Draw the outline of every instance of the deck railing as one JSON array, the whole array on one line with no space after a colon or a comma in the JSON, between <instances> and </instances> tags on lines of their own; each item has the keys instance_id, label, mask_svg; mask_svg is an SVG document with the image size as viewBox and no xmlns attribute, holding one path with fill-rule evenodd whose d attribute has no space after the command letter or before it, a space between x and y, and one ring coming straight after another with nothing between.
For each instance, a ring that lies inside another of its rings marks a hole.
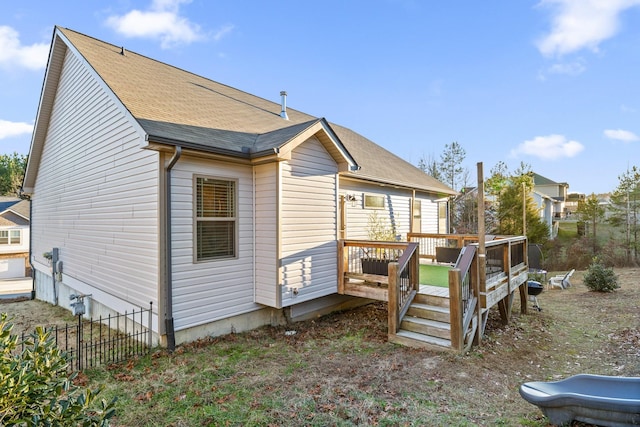
<instances>
[{"instance_id":1,"label":"deck railing","mask_svg":"<svg viewBox=\"0 0 640 427\"><path fill-rule=\"evenodd\" d=\"M480 290L481 307L487 310L508 296L512 296L515 289L520 289L523 312L526 312L526 289L520 287L528 279L527 253L527 239L523 236L515 237L502 237L485 243L486 249L486 278ZM508 301L510 309L512 301Z\"/></svg>"},{"instance_id":2,"label":"deck railing","mask_svg":"<svg viewBox=\"0 0 640 427\"><path fill-rule=\"evenodd\" d=\"M384 301L388 301L389 321L389 332L395 334L402 319L419 288L419 257L418 244L409 242L387 242L348 240L341 240L339 243L341 256L339 262L339 293Z\"/></svg>"},{"instance_id":3,"label":"deck railing","mask_svg":"<svg viewBox=\"0 0 640 427\"><path fill-rule=\"evenodd\" d=\"M421 259L426 259L435 260L438 248L462 248L472 243L478 242L478 235L458 234L444 234L422 233L407 233L407 240L411 242L416 242L420 245L419 250Z\"/></svg>"}]
</instances>

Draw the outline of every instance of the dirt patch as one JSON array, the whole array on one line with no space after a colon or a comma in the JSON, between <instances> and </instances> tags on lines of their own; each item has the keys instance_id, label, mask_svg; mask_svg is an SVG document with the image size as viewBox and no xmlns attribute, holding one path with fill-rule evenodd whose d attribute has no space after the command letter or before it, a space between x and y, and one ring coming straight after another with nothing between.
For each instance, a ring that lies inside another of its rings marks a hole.
<instances>
[{"instance_id":1,"label":"dirt patch","mask_svg":"<svg viewBox=\"0 0 640 427\"><path fill-rule=\"evenodd\" d=\"M14 326L13 331L14 334L27 333L34 331L37 326L50 327L54 325L61 326L67 323L74 323L76 320L69 310L40 301L26 298L17 298L13 299L0 299L0 313L7 313L11 322Z\"/></svg>"},{"instance_id":2,"label":"dirt patch","mask_svg":"<svg viewBox=\"0 0 640 427\"><path fill-rule=\"evenodd\" d=\"M542 413L519 396L518 387L525 381L554 380L580 373L611 375L640 376L640 283L640 269L618 269L621 289L607 294L591 292L582 284L583 273L577 271L568 290L544 290L537 298L543 310L522 315L516 297L510 323L504 326L496 309L492 309L483 343L464 355L408 348L387 343L387 304L378 303L357 309L283 327L264 328L246 333L202 340L181 347L172 354L160 350L149 358L91 374L91 384L106 384L110 393L118 395L122 404L115 425L206 425L207 419L214 424L247 425L479 425L547 426ZM10 313L19 328L31 328L43 321L49 325L54 318L73 319L68 311L36 301L0 302L0 311Z\"/></svg>"}]
</instances>

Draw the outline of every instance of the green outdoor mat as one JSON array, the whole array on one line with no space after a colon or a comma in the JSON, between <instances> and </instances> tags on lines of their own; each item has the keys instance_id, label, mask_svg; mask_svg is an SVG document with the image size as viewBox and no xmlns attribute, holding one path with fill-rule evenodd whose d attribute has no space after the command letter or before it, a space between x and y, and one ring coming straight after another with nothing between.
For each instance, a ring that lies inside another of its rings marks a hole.
<instances>
[{"instance_id":1,"label":"green outdoor mat","mask_svg":"<svg viewBox=\"0 0 640 427\"><path fill-rule=\"evenodd\" d=\"M447 265L425 264L420 264L420 284L444 287L448 288L449 282L448 273L451 267Z\"/></svg>"}]
</instances>

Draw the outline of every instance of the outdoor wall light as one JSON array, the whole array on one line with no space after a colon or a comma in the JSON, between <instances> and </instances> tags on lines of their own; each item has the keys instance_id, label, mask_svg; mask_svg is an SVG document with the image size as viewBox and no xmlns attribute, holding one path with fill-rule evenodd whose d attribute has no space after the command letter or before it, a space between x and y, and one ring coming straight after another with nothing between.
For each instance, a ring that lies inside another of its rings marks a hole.
<instances>
[{"instance_id":1,"label":"outdoor wall light","mask_svg":"<svg viewBox=\"0 0 640 427\"><path fill-rule=\"evenodd\" d=\"M348 194L347 197L347 201L351 202L351 206L354 207L356 206L357 199L355 195L353 194Z\"/></svg>"}]
</instances>

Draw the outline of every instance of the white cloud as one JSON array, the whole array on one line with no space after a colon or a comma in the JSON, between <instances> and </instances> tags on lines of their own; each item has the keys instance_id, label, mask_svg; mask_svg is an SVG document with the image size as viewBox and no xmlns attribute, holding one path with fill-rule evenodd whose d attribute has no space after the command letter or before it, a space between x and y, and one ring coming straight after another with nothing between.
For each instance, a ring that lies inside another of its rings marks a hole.
<instances>
[{"instance_id":1,"label":"white cloud","mask_svg":"<svg viewBox=\"0 0 640 427\"><path fill-rule=\"evenodd\" d=\"M607 138L624 142L632 142L639 141L640 137L632 132L620 129L615 130L609 129L611 130L604 130L604 134Z\"/></svg>"},{"instance_id":2,"label":"white cloud","mask_svg":"<svg viewBox=\"0 0 640 427\"><path fill-rule=\"evenodd\" d=\"M575 156L584 149L583 145L577 141L572 140L568 140L565 136L554 134L546 136L538 136L531 140L526 141L521 144L515 149L510 152L513 157L522 154L537 157L544 160L554 160L562 158L569 158Z\"/></svg>"},{"instance_id":3,"label":"white cloud","mask_svg":"<svg viewBox=\"0 0 640 427\"><path fill-rule=\"evenodd\" d=\"M28 134L32 133L33 129L33 125L28 123L20 122L13 122L2 120L0 118L0 140L7 138Z\"/></svg>"},{"instance_id":4,"label":"white cloud","mask_svg":"<svg viewBox=\"0 0 640 427\"><path fill-rule=\"evenodd\" d=\"M546 56L559 56L587 48L597 52L600 43L616 34L620 28L619 15L627 9L640 5L640 0L542 0L538 5L550 7L553 11L551 32L538 41L537 46L540 52Z\"/></svg>"},{"instance_id":5,"label":"white cloud","mask_svg":"<svg viewBox=\"0 0 640 427\"><path fill-rule=\"evenodd\" d=\"M623 104L620 107L620 111L623 113L636 113L637 111L636 109L627 105Z\"/></svg>"},{"instance_id":6,"label":"white cloud","mask_svg":"<svg viewBox=\"0 0 640 427\"><path fill-rule=\"evenodd\" d=\"M7 68L19 67L34 70L44 69L48 61L49 43L38 43L26 46L21 45L18 32L10 26L0 26L0 66Z\"/></svg>"},{"instance_id":7,"label":"white cloud","mask_svg":"<svg viewBox=\"0 0 640 427\"><path fill-rule=\"evenodd\" d=\"M556 63L549 67L548 72L552 74L561 74L570 75L574 76L583 73L586 69L584 64L584 60L580 59L572 62L564 63Z\"/></svg>"},{"instance_id":8,"label":"white cloud","mask_svg":"<svg viewBox=\"0 0 640 427\"><path fill-rule=\"evenodd\" d=\"M106 24L117 32L128 37L159 39L163 50L181 44L188 44L204 38L200 26L192 22L185 17L180 15L179 10L181 4L190 2L190 0L153 0L149 10L133 10L122 16L111 16L106 20Z\"/></svg>"},{"instance_id":9,"label":"white cloud","mask_svg":"<svg viewBox=\"0 0 640 427\"><path fill-rule=\"evenodd\" d=\"M228 34L232 32L235 27L235 26L231 24L227 24L221 28L214 34L213 38L216 42L220 40Z\"/></svg>"},{"instance_id":10,"label":"white cloud","mask_svg":"<svg viewBox=\"0 0 640 427\"><path fill-rule=\"evenodd\" d=\"M581 57L575 61L571 62L563 62L556 63L544 70L541 70L538 72L537 79L541 81L546 81L548 75L554 74L561 75L576 76L583 73L586 69L585 62Z\"/></svg>"}]
</instances>

